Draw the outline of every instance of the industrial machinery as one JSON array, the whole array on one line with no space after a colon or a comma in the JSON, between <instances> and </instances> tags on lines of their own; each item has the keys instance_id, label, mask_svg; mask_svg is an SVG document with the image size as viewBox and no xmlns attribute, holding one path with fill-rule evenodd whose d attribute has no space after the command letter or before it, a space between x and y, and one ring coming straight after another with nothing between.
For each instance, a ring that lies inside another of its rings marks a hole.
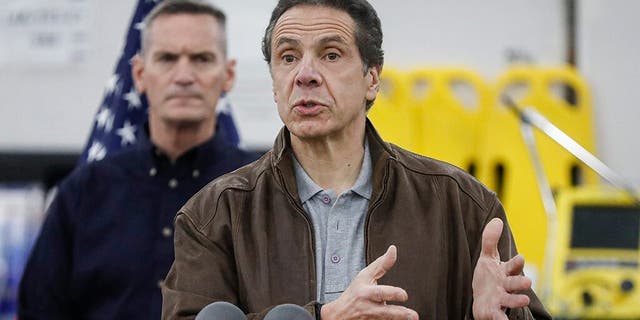
<instances>
[{"instance_id":1,"label":"industrial machinery","mask_svg":"<svg viewBox=\"0 0 640 320\"><path fill-rule=\"evenodd\" d=\"M556 318L575 319L640 319L640 207L635 199L625 192L609 188L592 187L588 188L569 189L559 192L556 196L558 213L557 236L554 250L552 278L547 299L547 306Z\"/></svg>"},{"instance_id":2,"label":"industrial machinery","mask_svg":"<svg viewBox=\"0 0 640 320\"><path fill-rule=\"evenodd\" d=\"M504 102L520 117L523 138L527 146L536 171L536 177L547 215L548 237L545 252L545 262L542 279L542 298L556 319L640 319L640 207L640 197L635 188L535 110L530 108L521 109L507 97ZM545 176L535 144L533 132L534 127L543 132L610 183L612 187L600 186L566 188L559 190L554 197Z\"/></svg>"}]
</instances>

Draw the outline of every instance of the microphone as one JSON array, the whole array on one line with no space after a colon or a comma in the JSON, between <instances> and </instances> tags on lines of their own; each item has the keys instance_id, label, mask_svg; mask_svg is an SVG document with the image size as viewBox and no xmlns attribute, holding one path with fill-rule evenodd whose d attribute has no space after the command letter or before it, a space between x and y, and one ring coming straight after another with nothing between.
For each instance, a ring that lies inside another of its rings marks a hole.
<instances>
[{"instance_id":1,"label":"microphone","mask_svg":"<svg viewBox=\"0 0 640 320\"><path fill-rule=\"evenodd\" d=\"M203 308L196 316L195 320L212 320L216 319L235 320L247 320L244 312L234 305L228 302L219 301L210 304Z\"/></svg>"},{"instance_id":2,"label":"microphone","mask_svg":"<svg viewBox=\"0 0 640 320\"><path fill-rule=\"evenodd\" d=\"M303 308L297 305L293 304L283 304L275 307L266 314L264 320L314 320L310 313Z\"/></svg>"}]
</instances>

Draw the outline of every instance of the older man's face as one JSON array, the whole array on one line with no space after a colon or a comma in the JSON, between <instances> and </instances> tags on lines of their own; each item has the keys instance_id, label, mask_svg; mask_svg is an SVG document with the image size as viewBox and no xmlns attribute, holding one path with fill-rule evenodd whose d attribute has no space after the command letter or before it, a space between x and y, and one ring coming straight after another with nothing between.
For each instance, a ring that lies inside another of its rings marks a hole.
<instances>
[{"instance_id":1,"label":"older man's face","mask_svg":"<svg viewBox=\"0 0 640 320\"><path fill-rule=\"evenodd\" d=\"M354 36L355 22L347 13L336 9L320 6L300 5L287 10L278 20L273 30L272 41L271 72L273 80L273 91L280 117L292 134L302 139L312 139L352 134L363 128L366 116L365 102L375 98L379 81L378 68L371 68L365 71Z\"/></svg>"},{"instance_id":2,"label":"older man's face","mask_svg":"<svg viewBox=\"0 0 640 320\"><path fill-rule=\"evenodd\" d=\"M180 125L206 122L215 123L215 107L222 92L230 90L234 80L234 62L226 60L224 44L225 32L213 16L202 14L176 14L174 15L163 15L156 18L150 26L148 42L143 56L134 60L133 74L138 91L146 93L149 103L149 121Z\"/></svg>"}]
</instances>

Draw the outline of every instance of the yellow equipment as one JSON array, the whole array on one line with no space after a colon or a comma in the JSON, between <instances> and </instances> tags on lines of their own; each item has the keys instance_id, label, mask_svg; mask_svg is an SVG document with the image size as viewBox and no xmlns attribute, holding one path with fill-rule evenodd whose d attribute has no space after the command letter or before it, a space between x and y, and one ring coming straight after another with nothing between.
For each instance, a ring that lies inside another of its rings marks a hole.
<instances>
[{"instance_id":1,"label":"yellow equipment","mask_svg":"<svg viewBox=\"0 0 640 320\"><path fill-rule=\"evenodd\" d=\"M414 152L447 161L475 173L478 178L497 192L506 210L519 251L527 258L527 275L533 278L537 292L556 319L640 319L640 205L629 194L600 186L597 174L588 167L589 163L565 145L561 146L543 130L525 130L518 116L531 115L534 110L523 111L517 116L499 102L501 95L506 93L522 108L530 107L575 140L588 153L594 153L595 144L590 96L585 83L572 68L542 68L521 66L508 69L499 79L494 89L487 86L475 72L458 68L436 69L418 69L405 73L387 67L381 76L382 89L368 116L384 138ZM532 148L537 160L532 162Z\"/></svg>"},{"instance_id":2,"label":"yellow equipment","mask_svg":"<svg viewBox=\"0 0 640 320\"><path fill-rule=\"evenodd\" d=\"M507 93L521 106L535 108L552 122L587 149L594 153L595 143L593 131L590 96L585 84L572 68L545 68L521 66L511 68L504 73L497 82L492 110L487 113L484 122L485 128L480 145L481 153L478 178L497 192L506 210L519 250L527 259L528 274L536 280L536 275L547 277L543 273L547 235L547 219L532 162L520 132L521 128L519 120L504 106L499 102L501 95ZM536 131L535 136L536 144L544 171L552 190L574 186L598 184L598 177L586 166L548 137ZM558 92L557 88L569 88L576 102L570 103L563 98L564 91ZM540 283L536 281L536 290L541 292Z\"/></svg>"},{"instance_id":3,"label":"yellow equipment","mask_svg":"<svg viewBox=\"0 0 640 320\"><path fill-rule=\"evenodd\" d=\"M564 189L557 194L558 230L556 239L552 279L549 298L546 304L555 318L576 319L640 319L640 206L632 197L621 191L592 187L590 188L574 188Z\"/></svg>"},{"instance_id":4,"label":"yellow equipment","mask_svg":"<svg viewBox=\"0 0 640 320\"><path fill-rule=\"evenodd\" d=\"M381 75L381 87L374 104L368 113L368 117L372 122L381 136L386 141L396 144L404 148L415 152L417 148L415 139L418 123L413 111L408 105L408 88L405 74L392 68L385 68Z\"/></svg>"},{"instance_id":5,"label":"yellow equipment","mask_svg":"<svg viewBox=\"0 0 640 320\"><path fill-rule=\"evenodd\" d=\"M473 174L478 163L478 147L480 123L481 116L488 108L491 97L489 87L478 74L468 69L456 68L443 68L441 69L418 69L408 73L409 100L408 104L419 124L417 128L416 144L417 152L424 155L446 161L467 170Z\"/></svg>"},{"instance_id":6,"label":"yellow equipment","mask_svg":"<svg viewBox=\"0 0 640 320\"><path fill-rule=\"evenodd\" d=\"M384 139L414 152L449 162L474 173L478 160L478 149L482 116L488 109L491 97L489 86L473 71L461 68L417 69L404 73L391 68L385 68L381 76L381 90L368 116Z\"/></svg>"}]
</instances>

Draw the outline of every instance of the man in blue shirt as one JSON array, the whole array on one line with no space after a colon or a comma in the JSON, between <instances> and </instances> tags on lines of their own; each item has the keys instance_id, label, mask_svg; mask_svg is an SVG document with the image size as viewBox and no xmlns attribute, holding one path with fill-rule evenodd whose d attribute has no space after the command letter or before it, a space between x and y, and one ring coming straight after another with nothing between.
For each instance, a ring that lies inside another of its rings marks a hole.
<instances>
[{"instance_id":1,"label":"man in blue shirt","mask_svg":"<svg viewBox=\"0 0 640 320\"><path fill-rule=\"evenodd\" d=\"M173 221L175 213L189 198L212 179L255 160L258 156L240 150L226 140L222 129L217 126L215 108L221 94L230 90L234 82L235 62L226 57L225 15L215 7L194 0L182 1L168 0L157 6L145 20L146 27L142 34L142 51L132 61L132 72L137 90L146 94L149 104L148 124L136 147L77 169L61 183L57 197L50 207L40 235L29 260L20 286L18 314L20 319L159 319L161 308L160 286L174 258L173 245Z\"/></svg>"}]
</instances>

